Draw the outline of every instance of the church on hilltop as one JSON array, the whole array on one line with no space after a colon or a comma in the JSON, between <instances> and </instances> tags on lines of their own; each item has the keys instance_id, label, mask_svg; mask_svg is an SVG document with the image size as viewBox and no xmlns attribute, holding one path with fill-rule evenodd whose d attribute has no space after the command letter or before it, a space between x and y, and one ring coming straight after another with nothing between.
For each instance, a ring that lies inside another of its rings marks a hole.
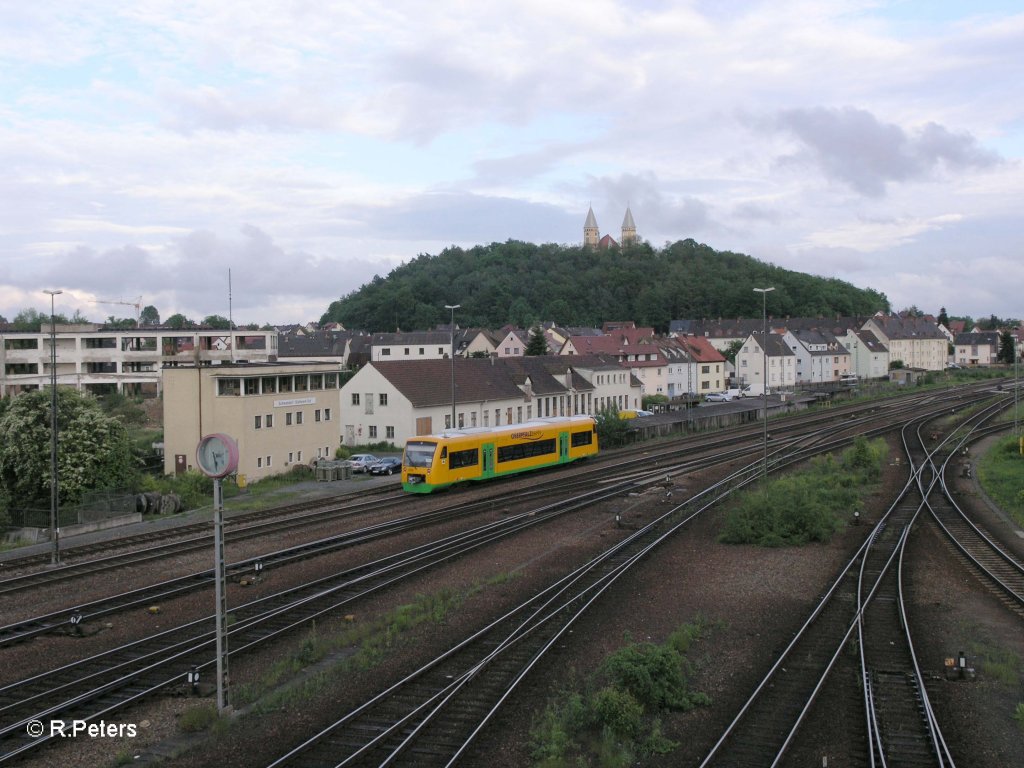
<instances>
[{"instance_id":1,"label":"church on hilltop","mask_svg":"<svg viewBox=\"0 0 1024 768\"><path fill-rule=\"evenodd\" d=\"M583 246L597 249L606 249L613 246L618 248L620 244L609 235L601 236L595 216L591 206L588 211L584 227ZM635 224L628 204L621 227L620 247L626 247L639 243Z\"/></svg>"}]
</instances>

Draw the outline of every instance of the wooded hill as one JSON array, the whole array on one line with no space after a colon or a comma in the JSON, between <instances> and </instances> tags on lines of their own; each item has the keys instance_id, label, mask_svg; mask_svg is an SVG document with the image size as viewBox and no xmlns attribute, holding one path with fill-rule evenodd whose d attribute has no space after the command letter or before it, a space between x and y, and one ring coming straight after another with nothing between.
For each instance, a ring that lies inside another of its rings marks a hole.
<instances>
[{"instance_id":1,"label":"wooded hill","mask_svg":"<svg viewBox=\"0 0 1024 768\"><path fill-rule=\"evenodd\" d=\"M458 326L498 328L508 323L525 328L545 319L564 326L599 326L606 320L628 320L666 332L670 320L762 316L762 297L752 288L774 286L766 301L770 317L799 316L864 315L891 308L885 294L872 289L860 289L846 282L786 270L739 253L721 252L687 238L658 250L645 243L624 249L597 250L553 244L538 245L516 241L477 246L470 249L451 247L436 255L421 255L331 304L320 322L340 321L345 327L373 332L426 330L451 320L445 305L461 305L455 314Z\"/></svg>"}]
</instances>

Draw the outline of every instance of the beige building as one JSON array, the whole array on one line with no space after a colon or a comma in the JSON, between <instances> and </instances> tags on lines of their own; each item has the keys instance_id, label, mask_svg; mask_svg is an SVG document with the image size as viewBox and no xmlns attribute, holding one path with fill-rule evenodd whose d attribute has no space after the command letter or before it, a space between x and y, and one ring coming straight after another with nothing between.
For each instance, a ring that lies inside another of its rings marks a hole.
<instances>
[{"instance_id":1,"label":"beige building","mask_svg":"<svg viewBox=\"0 0 1024 768\"><path fill-rule=\"evenodd\" d=\"M332 458L339 441L341 416L339 395L340 369L338 363L275 363L168 368L164 370L164 473L179 473L196 468L195 451L200 438L211 433L225 433L237 441L240 455L238 473L250 481L287 471L295 464L309 464L319 458Z\"/></svg>"}]
</instances>

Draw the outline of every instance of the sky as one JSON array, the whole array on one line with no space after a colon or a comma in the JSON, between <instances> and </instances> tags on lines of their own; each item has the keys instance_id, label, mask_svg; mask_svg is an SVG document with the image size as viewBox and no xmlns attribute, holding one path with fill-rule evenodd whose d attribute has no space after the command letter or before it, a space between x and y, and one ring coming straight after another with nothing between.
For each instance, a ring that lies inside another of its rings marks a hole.
<instances>
[{"instance_id":1,"label":"sky","mask_svg":"<svg viewBox=\"0 0 1024 768\"><path fill-rule=\"evenodd\" d=\"M0 0L0 314L9 320L26 307L48 314L52 289L56 311L95 319L134 316L133 302L196 319L230 313L235 323L316 321L333 301L423 253L510 240L578 245L590 206L603 233L617 238L628 205L640 237L656 247L688 238L793 270L837 278L885 293L894 307L978 318L1024 316L1024 7L1016 0L632 0L413 1L215 0Z\"/></svg>"}]
</instances>

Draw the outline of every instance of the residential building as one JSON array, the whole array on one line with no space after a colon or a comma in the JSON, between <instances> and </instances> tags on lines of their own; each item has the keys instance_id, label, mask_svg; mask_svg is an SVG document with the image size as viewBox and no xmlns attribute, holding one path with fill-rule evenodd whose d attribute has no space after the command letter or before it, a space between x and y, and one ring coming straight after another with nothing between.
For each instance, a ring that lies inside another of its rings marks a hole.
<instances>
[{"instance_id":1,"label":"residential building","mask_svg":"<svg viewBox=\"0 0 1024 768\"><path fill-rule=\"evenodd\" d=\"M745 341L737 354L736 363L736 370L740 385L763 384L766 378L769 390L790 389L796 385L796 356L782 335L769 332L765 343L763 333L752 333Z\"/></svg>"},{"instance_id":2,"label":"residential building","mask_svg":"<svg viewBox=\"0 0 1024 768\"><path fill-rule=\"evenodd\" d=\"M925 370L944 370L947 360L948 341L935 323L923 318L891 316L879 314L865 321L861 329L871 331L889 350L890 364L901 361L904 367Z\"/></svg>"},{"instance_id":3,"label":"residential building","mask_svg":"<svg viewBox=\"0 0 1024 768\"><path fill-rule=\"evenodd\" d=\"M452 428L452 410L455 409L454 428L490 427L519 423L542 417L598 413L603 407L640 407L640 384L613 359L600 356L561 357L539 356L511 358L468 359L412 361L372 362L360 369L342 388L342 441L346 446L388 439L398 445L417 435L437 433Z\"/></svg>"},{"instance_id":4,"label":"residential building","mask_svg":"<svg viewBox=\"0 0 1024 768\"><path fill-rule=\"evenodd\" d=\"M970 333L959 333L954 340L954 362L963 367L988 366L998 363L1000 336L998 331L983 331Z\"/></svg>"},{"instance_id":5,"label":"residential building","mask_svg":"<svg viewBox=\"0 0 1024 768\"><path fill-rule=\"evenodd\" d=\"M611 357L632 371L641 384L645 395L661 394L667 396L667 361L661 350L652 328L635 328L631 323L622 325L604 335L571 336L559 351L559 355L586 355L597 354Z\"/></svg>"},{"instance_id":6,"label":"residential building","mask_svg":"<svg viewBox=\"0 0 1024 768\"><path fill-rule=\"evenodd\" d=\"M679 397L725 391L727 383L727 360L706 338L698 336L679 336L662 339L659 346L666 360L666 394L670 399Z\"/></svg>"},{"instance_id":7,"label":"residential building","mask_svg":"<svg viewBox=\"0 0 1024 768\"><path fill-rule=\"evenodd\" d=\"M204 328L174 329L159 327L145 327L130 329L109 329L97 324L57 324L54 330L57 384L96 394L111 392L134 395L156 396L161 392L162 369L182 365L216 365L234 362L264 362L277 360L277 331L225 330ZM51 380L51 328L47 322L39 332L24 332L0 327L0 397L48 386Z\"/></svg>"},{"instance_id":8,"label":"residential building","mask_svg":"<svg viewBox=\"0 0 1024 768\"><path fill-rule=\"evenodd\" d=\"M826 331L814 330L787 330L782 335L786 343L793 352L796 359L796 382L813 384L839 381L840 377L852 373L851 357L849 352L834 335Z\"/></svg>"},{"instance_id":9,"label":"residential building","mask_svg":"<svg viewBox=\"0 0 1024 768\"><path fill-rule=\"evenodd\" d=\"M888 375L889 365L889 355L888 350L871 331L858 330L850 328L838 339L851 354L851 370L861 379L879 379L884 378Z\"/></svg>"},{"instance_id":10,"label":"residential building","mask_svg":"<svg viewBox=\"0 0 1024 768\"><path fill-rule=\"evenodd\" d=\"M452 353L452 335L450 330L442 331L423 331L373 334L370 341L371 347L371 360L376 361L419 360L438 360L450 357ZM456 328L455 338L457 351L461 335Z\"/></svg>"},{"instance_id":11,"label":"residential building","mask_svg":"<svg viewBox=\"0 0 1024 768\"><path fill-rule=\"evenodd\" d=\"M240 455L238 473L251 481L286 471L294 464L308 464L320 458L332 458L340 436L340 366L336 363L279 363L206 366L183 366L165 369L163 382L165 473L179 473L195 468L195 450L201 437L215 433L227 434L237 441Z\"/></svg>"}]
</instances>

